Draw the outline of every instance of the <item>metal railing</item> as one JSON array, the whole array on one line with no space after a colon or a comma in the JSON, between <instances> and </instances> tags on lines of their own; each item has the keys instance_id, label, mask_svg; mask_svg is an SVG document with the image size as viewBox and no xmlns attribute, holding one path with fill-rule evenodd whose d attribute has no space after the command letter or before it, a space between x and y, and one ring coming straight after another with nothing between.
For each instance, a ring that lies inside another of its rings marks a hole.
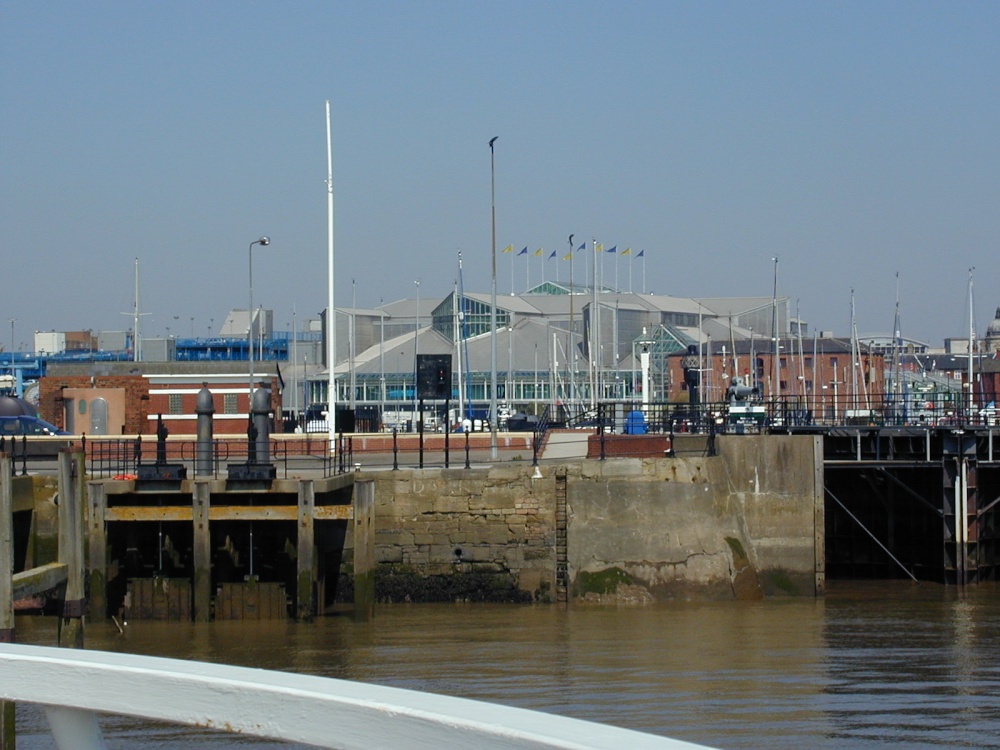
<instances>
[{"instance_id":1,"label":"metal railing","mask_svg":"<svg viewBox=\"0 0 1000 750\"><path fill-rule=\"evenodd\" d=\"M354 470L353 443L352 437L341 434L336 438L336 450L331 454L328 438L302 441L270 440L268 460L263 462L246 440L218 438L206 445L197 441L169 440L161 447L151 440L133 439L91 439L84 442L87 473L91 476L130 479L137 477L143 467L180 466L189 471L190 476L218 478L226 474L231 466L238 464L273 465L278 478L286 478L306 473L327 477Z\"/></svg>"}]
</instances>

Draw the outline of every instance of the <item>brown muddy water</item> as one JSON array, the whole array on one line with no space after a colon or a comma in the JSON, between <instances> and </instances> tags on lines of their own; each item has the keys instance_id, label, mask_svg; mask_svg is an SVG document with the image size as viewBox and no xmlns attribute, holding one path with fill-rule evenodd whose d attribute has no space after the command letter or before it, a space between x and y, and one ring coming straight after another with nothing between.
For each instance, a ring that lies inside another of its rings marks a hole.
<instances>
[{"instance_id":1,"label":"brown muddy water","mask_svg":"<svg viewBox=\"0 0 1000 750\"><path fill-rule=\"evenodd\" d=\"M87 647L316 674L478 699L598 721L724 748L1000 748L1000 587L989 583L962 591L933 584L833 582L824 599L666 603L643 607L524 605L390 605L378 607L374 623L358 624L345 617L328 617L309 623L129 624L124 637L109 623L88 626ZM217 750L239 747L276 748L288 745L109 716L101 721L110 747L193 748ZM19 750L54 748L40 708L21 705L17 715ZM49 619L18 618L16 635L21 643L55 644L55 624Z\"/></svg>"}]
</instances>

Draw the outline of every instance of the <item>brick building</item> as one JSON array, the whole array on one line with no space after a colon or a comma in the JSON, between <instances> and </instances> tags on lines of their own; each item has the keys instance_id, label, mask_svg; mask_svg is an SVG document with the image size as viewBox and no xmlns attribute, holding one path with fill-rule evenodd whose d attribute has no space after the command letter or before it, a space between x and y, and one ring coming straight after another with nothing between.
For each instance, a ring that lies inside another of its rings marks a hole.
<instances>
[{"instance_id":1,"label":"brick building","mask_svg":"<svg viewBox=\"0 0 1000 750\"><path fill-rule=\"evenodd\" d=\"M40 381L39 414L43 419L76 434L99 435L131 435L155 433L158 414L172 435L195 435L197 431L196 398L202 387L208 387L214 398L213 434L244 434L247 430L249 402L249 374L236 371L240 363L228 362L209 363L187 362L148 363L144 362L54 363ZM282 380L276 362L257 362L255 366L255 383L263 381L271 387L271 414L281 415Z\"/></svg>"},{"instance_id":2,"label":"brick building","mask_svg":"<svg viewBox=\"0 0 1000 750\"><path fill-rule=\"evenodd\" d=\"M703 403L726 401L726 390L732 377L737 374L746 382L757 386L762 397L767 400L779 397L783 400L799 398L832 405L836 399L841 409L854 400L855 388L857 393L880 398L885 391L883 355L870 350L867 345L860 344L857 366L852 368L851 340L840 338L826 337L813 340L783 339L779 343L780 357L774 358L771 340L736 340L734 353L732 342L716 343L693 353L678 352L668 357L669 375L668 401L684 401L690 398L689 382L685 378L685 370L700 372L702 376L694 381L700 388L699 400Z\"/></svg>"}]
</instances>

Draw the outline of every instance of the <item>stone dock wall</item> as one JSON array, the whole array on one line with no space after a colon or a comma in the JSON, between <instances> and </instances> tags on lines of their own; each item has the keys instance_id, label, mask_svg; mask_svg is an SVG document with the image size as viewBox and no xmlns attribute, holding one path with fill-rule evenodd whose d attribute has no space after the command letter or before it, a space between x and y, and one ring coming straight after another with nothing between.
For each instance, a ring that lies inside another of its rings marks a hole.
<instances>
[{"instance_id":1,"label":"stone dock wall","mask_svg":"<svg viewBox=\"0 0 1000 750\"><path fill-rule=\"evenodd\" d=\"M822 438L811 436L718 436L716 456L684 455L675 458L542 461L539 479L527 462L500 463L489 469L436 469L360 472L356 478L374 482L375 596L384 601L429 600L557 601L564 592L570 599L603 602L643 601L688 598L751 598L769 595L819 595L824 587L823 471ZM55 558L55 479L35 477L32 481L35 510L26 558L35 565ZM352 540L348 532L346 562L352 561ZM565 498L565 512L557 512L558 498ZM340 577L350 588L350 574Z\"/></svg>"},{"instance_id":2,"label":"stone dock wall","mask_svg":"<svg viewBox=\"0 0 1000 750\"><path fill-rule=\"evenodd\" d=\"M719 436L716 456L640 459L579 460L540 465L541 478L533 478L533 466L503 463L489 469L414 469L366 474L375 480L375 554L382 572L436 580L449 591L460 591L454 580L479 575L508 580L524 597L545 601L556 600L559 563L566 565L569 596L594 601L612 601L718 597L752 598L767 595L818 595L823 591L823 490L821 438L812 436ZM561 484L567 499L564 552L557 547L556 497Z\"/></svg>"}]
</instances>

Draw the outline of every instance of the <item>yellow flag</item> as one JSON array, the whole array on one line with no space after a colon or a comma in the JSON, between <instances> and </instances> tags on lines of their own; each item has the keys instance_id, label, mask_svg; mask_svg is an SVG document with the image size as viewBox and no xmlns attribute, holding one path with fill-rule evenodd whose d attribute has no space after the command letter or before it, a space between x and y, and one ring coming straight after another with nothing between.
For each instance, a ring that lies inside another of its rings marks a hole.
<instances>
[{"instance_id":1,"label":"yellow flag","mask_svg":"<svg viewBox=\"0 0 1000 750\"><path fill-rule=\"evenodd\" d=\"M572 256L572 252L568 253L561 259L564 260L571 260Z\"/></svg>"},{"instance_id":2,"label":"yellow flag","mask_svg":"<svg viewBox=\"0 0 1000 750\"><path fill-rule=\"evenodd\" d=\"M503 249L501 253L507 254L511 253L513 250L513 245L509 245Z\"/></svg>"},{"instance_id":3,"label":"yellow flag","mask_svg":"<svg viewBox=\"0 0 1000 750\"><path fill-rule=\"evenodd\" d=\"M603 243L598 243L595 248L596 253L597 252L603 252L604 248Z\"/></svg>"},{"instance_id":4,"label":"yellow flag","mask_svg":"<svg viewBox=\"0 0 1000 750\"><path fill-rule=\"evenodd\" d=\"M620 254L624 256L625 256L633 254L632 253L632 249L629 247Z\"/></svg>"},{"instance_id":5,"label":"yellow flag","mask_svg":"<svg viewBox=\"0 0 1000 750\"><path fill-rule=\"evenodd\" d=\"M542 248L538 248L534 253L533 255L534 257L538 257L542 255L543 254L543 250Z\"/></svg>"}]
</instances>

